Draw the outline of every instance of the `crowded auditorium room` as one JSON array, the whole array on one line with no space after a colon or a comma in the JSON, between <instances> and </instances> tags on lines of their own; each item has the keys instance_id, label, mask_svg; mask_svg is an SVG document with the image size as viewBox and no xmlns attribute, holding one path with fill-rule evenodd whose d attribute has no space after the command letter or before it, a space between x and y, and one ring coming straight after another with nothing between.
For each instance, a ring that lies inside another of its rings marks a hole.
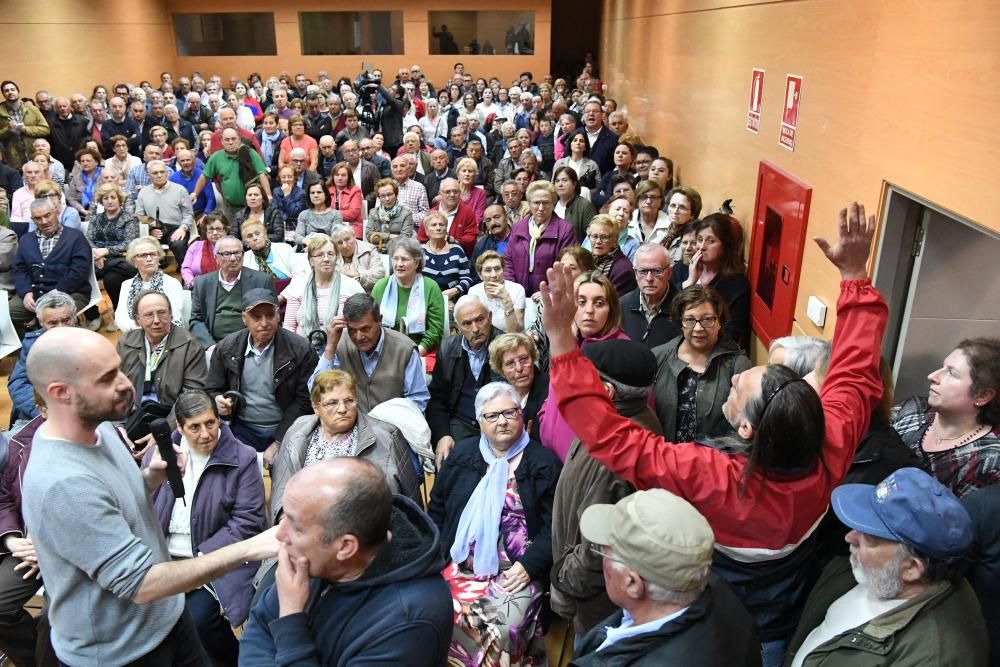
<instances>
[{"instance_id":1,"label":"crowded auditorium room","mask_svg":"<svg viewBox=\"0 0 1000 667\"><path fill-rule=\"evenodd\" d=\"M233 0L4 0L0 16L0 447L0 667L257 667L306 665L412 667L1000 667L1000 188L1000 137L993 110L1000 106L1000 3L990 0L553 0L375 2Z\"/></svg>"}]
</instances>

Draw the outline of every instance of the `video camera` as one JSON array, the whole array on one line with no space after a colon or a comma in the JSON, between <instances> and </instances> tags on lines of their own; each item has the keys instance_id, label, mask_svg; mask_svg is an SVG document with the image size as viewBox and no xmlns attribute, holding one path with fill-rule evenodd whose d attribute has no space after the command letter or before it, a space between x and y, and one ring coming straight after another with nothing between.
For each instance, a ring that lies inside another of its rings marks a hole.
<instances>
[{"instance_id":1,"label":"video camera","mask_svg":"<svg viewBox=\"0 0 1000 667\"><path fill-rule=\"evenodd\" d=\"M381 126L381 107L378 101L378 90L382 80L373 76L367 63L364 70L359 74L354 83L359 99L357 110L361 124L367 127L371 133L379 131Z\"/></svg>"}]
</instances>

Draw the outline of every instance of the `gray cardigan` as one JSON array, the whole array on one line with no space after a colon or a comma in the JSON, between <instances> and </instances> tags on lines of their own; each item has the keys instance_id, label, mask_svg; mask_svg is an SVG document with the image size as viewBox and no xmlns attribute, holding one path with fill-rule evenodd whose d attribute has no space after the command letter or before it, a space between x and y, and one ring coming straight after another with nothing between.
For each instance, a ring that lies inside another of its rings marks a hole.
<instances>
[{"instance_id":1,"label":"gray cardigan","mask_svg":"<svg viewBox=\"0 0 1000 667\"><path fill-rule=\"evenodd\" d=\"M721 410L730 392L732 375L751 368L752 363L739 349L735 342L724 335L720 335L719 341L711 353L706 369L698 384L696 401L697 407L697 436L718 436L726 433L732 429ZM655 384L655 410L662 425L665 438L671 442L675 439L678 402L677 377L688 366L677 354L683 337L679 336L671 341L652 349L657 361L657 376Z\"/></svg>"}]
</instances>

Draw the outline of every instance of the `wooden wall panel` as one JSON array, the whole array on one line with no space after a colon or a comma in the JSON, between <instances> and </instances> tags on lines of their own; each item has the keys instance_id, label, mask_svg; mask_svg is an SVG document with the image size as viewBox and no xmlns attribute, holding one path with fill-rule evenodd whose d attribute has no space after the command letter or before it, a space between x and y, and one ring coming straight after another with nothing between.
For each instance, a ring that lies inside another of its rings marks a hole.
<instances>
[{"instance_id":1,"label":"wooden wall panel","mask_svg":"<svg viewBox=\"0 0 1000 667\"><path fill-rule=\"evenodd\" d=\"M641 135L674 159L681 180L702 192L707 213L716 210L724 199L734 197L737 215L746 222L753 212L758 161L768 159L814 187L809 235L835 235L838 209L856 198L878 215L884 184L889 182L994 230L1000 230L1000 189L995 186L995 174L1000 172L1000 88L994 83L1000 75L1000 3L978 0L955 0L941 4L922 0L792 0L765 2L718 0L605 0L600 63L611 95L627 108ZM805 318L806 297L816 295L833 308L838 290L837 274L812 244L805 251L796 316L796 332L832 337L834 317L820 331ZM777 144L786 75L790 73L804 76L797 148L791 153ZM744 129L753 67L767 70L759 136Z\"/></svg>"}]
</instances>

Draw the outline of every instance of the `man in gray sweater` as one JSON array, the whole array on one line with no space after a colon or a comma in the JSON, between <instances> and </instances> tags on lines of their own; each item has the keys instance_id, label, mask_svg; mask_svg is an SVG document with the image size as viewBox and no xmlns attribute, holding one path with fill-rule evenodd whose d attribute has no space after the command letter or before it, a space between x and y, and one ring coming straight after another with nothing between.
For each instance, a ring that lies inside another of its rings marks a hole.
<instances>
[{"instance_id":1,"label":"man in gray sweater","mask_svg":"<svg viewBox=\"0 0 1000 667\"><path fill-rule=\"evenodd\" d=\"M141 187L136 199L136 216L148 216L156 223L151 225L150 234L163 242L168 243L176 259L178 267L182 264L186 253L188 235L194 224L193 208L190 195L185 187L169 180L170 173L165 163L160 160L152 160L145 165L152 184Z\"/></svg>"},{"instance_id":2,"label":"man in gray sweater","mask_svg":"<svg viewBox=\"0 0 1000 667\"><path fill-rule=\"evenodd\" d=\"M247 562L274 556L277 551L273 530L195 558L172 561L148 496L164 482L166 464L154 454L154 462L140 474L126 443L110 421L124 419L133 401L133 386L119 368L120 360L111 343L98 334L74 329L54 329L34 345L26 361L30 380L48 406L48 421L37 430L23 483L23 516L34 546L50 602L51 642L62 663L84 666L128 664L154 654L158 664L201 665L208 663L189 616L184 611L184 592L198 587Z\"/></svg>"}]
</instances>

